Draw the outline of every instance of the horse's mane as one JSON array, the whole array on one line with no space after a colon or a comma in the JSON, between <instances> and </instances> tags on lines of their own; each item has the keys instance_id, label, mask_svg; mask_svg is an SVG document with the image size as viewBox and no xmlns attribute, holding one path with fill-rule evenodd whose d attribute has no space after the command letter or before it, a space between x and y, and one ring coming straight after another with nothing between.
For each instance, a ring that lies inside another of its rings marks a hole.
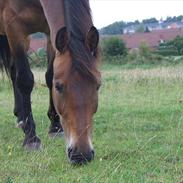
<instances>
[{"instance_id":1,"label":"horse's mane","mask_svg":"<svg viewBox=\"0 0 183 183\"><path fill-rule=\"evenodd\" d=\"M76 70L82 75L85 77L96 80L95 71L97 70L96 65L96 63L94 63L98 60L93 57L97 57L98 49L92 54L90 52L86 47L85 45L85 41L87 33L93 24L92 20L90 7L89 4L89 0L65 0L64 3L64 12L65 20L69 37L69 43L68 47L71 53L73 61L72 64L72 69Z\"/></svg>"}]
</instances>

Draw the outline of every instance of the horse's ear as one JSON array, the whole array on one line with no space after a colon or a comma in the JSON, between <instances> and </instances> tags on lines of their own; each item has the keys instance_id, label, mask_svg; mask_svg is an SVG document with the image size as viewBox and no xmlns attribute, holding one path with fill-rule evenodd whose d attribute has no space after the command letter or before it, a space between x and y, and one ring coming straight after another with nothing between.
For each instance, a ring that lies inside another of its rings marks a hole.
<instances>
[{"instance_id":1,"label":"horse's ear","mask_svg":"<svg viewBox=\"0 0 183 183\"><path fill-rule=\"evenodd\" d=\"M55 42L56 48L60 53L62 53L67 49L68 41L68 36L67 29L68 28L64 27L60 29L57 33Z\"/></svg>"},{"instance_id":2,"label":"horse's ear","mask_svg":"<svg viewBox=\"0 0 183 183\"><path fill-rule=\"evenodd\" d=\"M86 44L88 48L89 48L91 52L95 51L98 45L99 41L99 33L97 29L93 26L92 26L89 31L86 38Z\"/></svg>"}]
</instances>

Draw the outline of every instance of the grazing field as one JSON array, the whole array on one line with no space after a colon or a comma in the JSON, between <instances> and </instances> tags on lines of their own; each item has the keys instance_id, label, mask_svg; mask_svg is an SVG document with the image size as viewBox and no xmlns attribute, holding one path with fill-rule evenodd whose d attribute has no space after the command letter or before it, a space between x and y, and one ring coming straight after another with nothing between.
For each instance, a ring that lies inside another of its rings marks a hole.
<instances>
[{"instance_id":1,"label":"grazing field","mask_svg":"<svg viewBox=\"0 0 183 183\"><path fill-rule=\"evenodd\" d=\"M36 152L28 152L22 149L21 145L23 138L23 134L20 129L16 129L16 120L12 113L13 107L13 97L10 85L6 80L0 83L0 182L5 183L87 183L133 183L131 182L146 183L171 183L175 182L179 183L183 182L183 67L172 67L144 69L139 68L133 69L125 69L119 66L104 65L102 71L103 81L100 92L99 108L94 120L93 140L96 154L95 160L86 166L77 167L69 165L65 152L65 144L63 138L50 139L47 134L49 125L49 121L46 115L48 103L48 92L44 82L44 72L34 70L36 80L36 84L32 96L33 111L37 126L37 133L41 137L43 145L43 150Z\"/></svg>"}]
</instances>

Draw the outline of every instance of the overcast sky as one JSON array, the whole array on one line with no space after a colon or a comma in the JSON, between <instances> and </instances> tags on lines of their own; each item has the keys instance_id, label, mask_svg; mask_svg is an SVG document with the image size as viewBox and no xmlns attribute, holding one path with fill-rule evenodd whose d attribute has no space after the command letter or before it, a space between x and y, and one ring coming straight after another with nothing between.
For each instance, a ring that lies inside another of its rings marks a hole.
<instances>
[{"instance_id":1,"label":"overcast sky","mask_svg":"<svg viewBox=\"0 0 183 183\"><path fill-rule=\"evenodd\" d=\"M165 19L168 16L172 16L183 15L183 0L90 0L90 3L93 14L93 18L95 26L98 28L108 25L116 21L122 21L120 20L127 21L141 20L143 19L155 17L158 19L162 18L161 17Z\"/></svg>"}]
</instances>

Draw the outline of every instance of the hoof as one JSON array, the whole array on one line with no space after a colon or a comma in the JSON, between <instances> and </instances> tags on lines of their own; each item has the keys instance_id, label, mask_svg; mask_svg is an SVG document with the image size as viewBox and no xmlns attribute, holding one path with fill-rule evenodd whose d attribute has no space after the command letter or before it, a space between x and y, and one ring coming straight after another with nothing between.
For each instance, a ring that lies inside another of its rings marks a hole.
<instances>
[{"instance_id":1,"label":"hoof","mask_svg":"<svg viewBox=\"0 0 183 183\"><path fill-rule=\"evenodd\" d=\"M23 145L24 149L27 150L31 151L34 150L38 150L42 149L41 142L41 140L36 136L35 136L31 138L25 138Z\"/></svg>"},{"instance_id":2,"label":"hoof","mask_svg":"<svg viewBox=\"0 0 183 183\"><path fill-rule=\"evenodd\" d=\"M25 144L24 147L24 149L29 151L40 150L42 149L42 147L41 143L35 142L33 143Z\"/></svg>"}]
</instances>

